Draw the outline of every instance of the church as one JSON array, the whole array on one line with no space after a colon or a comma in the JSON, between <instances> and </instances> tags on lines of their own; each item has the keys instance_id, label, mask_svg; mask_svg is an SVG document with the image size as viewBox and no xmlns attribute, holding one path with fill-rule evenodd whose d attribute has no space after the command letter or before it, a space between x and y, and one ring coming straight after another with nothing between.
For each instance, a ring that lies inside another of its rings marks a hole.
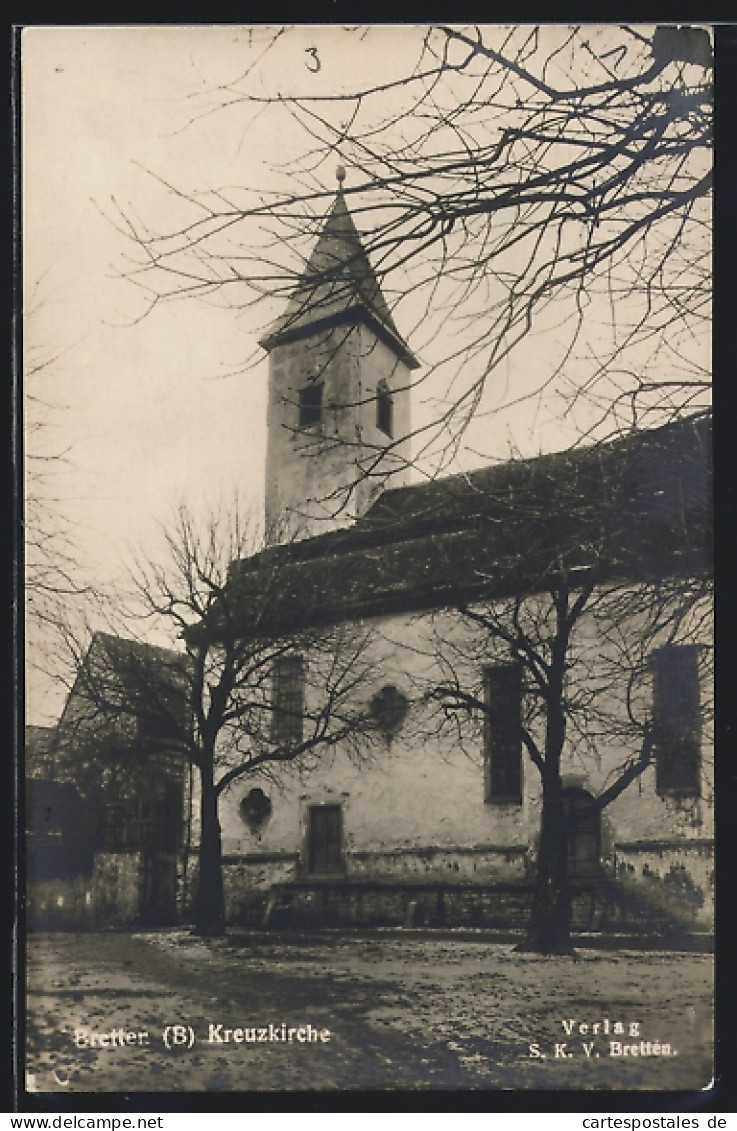
<instances>
[{"instance_id":1,"label":"church","mask_svg":"<svg viewBox=\"0 0 737 1131\"><path fill-rule=\"evenodd\" d=\"M231 564L227 585L243 640L264 637L279 643L263 682L269 693L264 742L276 755L223 787L218 801L227 925L248 927L461 927L520 931L526 924L539 859L543 779L553 765L567 822L567 862L575 931L713 932L714 866L714 766L711 725L710 419L702 413L603 443L413 483L411 399L417 359L399 331L347 206L340 172L336 198L283 314L261 340L269 359L264 550ZM92 755L107 730L120 743L120 725L91 710L82 677L92 664L117 671L115 687L143 689L163 672L175 699L186 682L186 655L97 634L52 741L39 755L31 791L31 853L38 875L28 887L32 922L61 926L158 925L190 921L197 882L200 829L197 773L181 764L161 766L154 781L145 758L122 780L100 784ZM73 801L96 825L82 844L69 825L49 826L48 815ZM141 717L125 740L135 752L156 751L157 731L142 705ZM320 738L302 758L289 755L304 746L307 726ZM228 733L222 736L220 775L227 775L230 753ZM218 620L198 628L218 648ZM49 769L50 751L65 749L68 760Z\"/></svg>"},{"instance_id":2,"label":"church","mask_svg":"<svg viewBox=\"0 0 737 1131\"><path fill-rule=\"evenodd\" d=\"M710 703L709 419L699 415L606 443L412 484L412 374L419 364L394 321L347 206L339 169L336 199L284 313L261 340L268 357L268 429L265 504L268 549L232 565L229 584L240 606L243 634L269 631L286 642L272 674L274 741L300 743L303 716L322 709L306 653L288 644L301 633L361 633L367 661L353 691L358 713L370 723L372 740L364 754L341 743L328 746L308 763L269 765L264 776L236 779L220 797L227 922L255 926L300 925L521 927L525 922L539 846L543 768L550 749L551 701L559 702L565 737L557 753L568 822L568 867L577 929L623 929L633 922L710 932L713 912L713 766ZM190 799L189 885L197 864L197 797ZM279 598L264 617L265 578L279 569Z\"/></svg>"}]
</instances>

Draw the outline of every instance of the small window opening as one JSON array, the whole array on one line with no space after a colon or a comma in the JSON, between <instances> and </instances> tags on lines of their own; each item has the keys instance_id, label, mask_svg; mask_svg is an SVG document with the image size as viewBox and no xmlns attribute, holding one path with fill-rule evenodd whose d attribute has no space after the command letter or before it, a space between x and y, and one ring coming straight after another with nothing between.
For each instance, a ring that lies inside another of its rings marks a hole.
<instances>
[{"instance_id":1,"label":"small window opening","mask_svg":"<svg viewBox=\"0 0 737 1131\"><path fill-rule=\"evenodd\" d=\"M386 381L381 381L378 386L376 395L377 413L377 429L392 439L393 431L393 400Z\"/></svg>"},{"instance_id":2,"label":"small window opening","mask_svg":"<svg viewBox=\"0 0 737 1131\"><path fill-rule=\"evenodd\" d=\"M322 423L323 383L309 385L299 390L299 428L306 428Z\"/></svg>"}]
</instances>

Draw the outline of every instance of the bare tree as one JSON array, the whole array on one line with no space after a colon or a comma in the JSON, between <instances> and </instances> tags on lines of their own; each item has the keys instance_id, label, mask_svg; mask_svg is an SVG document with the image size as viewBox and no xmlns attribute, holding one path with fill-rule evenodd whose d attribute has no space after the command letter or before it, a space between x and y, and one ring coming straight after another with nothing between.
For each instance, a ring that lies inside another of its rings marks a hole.
<instances>
[{"instance_id":1,"label":"bare tree","mask_svg":"<svg viewBox=\"0 0 737 1131\"><path fill-rule=\"evenodd\" d=\"M335 192L325 185L337 159L352 170L340 192L355 219L391 314L427 362L412 387L434 398L432 408L411 431L413 462L431 475L445 468L461 448L478 448L481 425L499 397L506 360L522 356L529 341L549 342L511 402L562 396L562 413L580 416L578 436L600 439L706 413L709 392L711 57L710 37L703 29L586 27L416 28L416 59L393 79L323 94L256 91L245 76L208 93L208 113L219 105L242 106L246 127L262 111L303 128L301 151L279 169L288 187L270 195L248 185L187 195L161 179L177 213L167 231L151 231L132 214L119 209L120 226L139 257L129 276L143 291L146 311L172 298L215 297L242 309L268 298L293 298ZM703 556L706 537L687 526L680 542L631 546L632 499L607 475L605 492L543 490L529 511L506 499L504 523L519 526L517 549L476 567L476 593L502 585L503 606L458 607L490 639L514 649L544 718L544 738L527 731L526 748L542 776L544 798L539 877L530 945L555 949L569 946L559 759L574 725L567 698L567 677L577 625L608 595L611 609L626 587L684 575L688 547ZM322 283L331 295L371 303L355 273L364 265L337 259L310 276L305 301ZM649 762L654 739L646 724L629 723L633 752L618 780L626 784ZM378 33L371 27L343 33L358 46ZM548 596L526 628L522 622L542 593ZM291 34L266 32L266 51ZM643 556L655 572L641 576Z\"/></svg>"},{"instance_id":2,"label":"bare tree","mask_svg":"<svg viewBox=\"0 0 737 1131\"><path fill-rule=\"evenodd\" d=\"M307 764L336 743L360 756L372 739L360 691L370 669L367 632L351 628L313 629L293 632L278 619L281 587L278 561L253 555L253 538L236 513L213 515L208 523L199 526L185 507L164 530L165 554L139 559L134 574L135 596L145 625L164 627L180 650L165 649L108 635L97 639L103 646L96 651L69 641L77 656L75 709L60 725L60 742L76 760L93 768L113 765L115 773L146 775L152 760L195 767L200 793L199 875L194 916L198 932L220 934L225 922L219 801L227 787L246 775L265 773L287 763ZM239 556L259 563L259 608L245 632L239 600L228 582L228 566Z\"/></svg>"},{"instance_id":3,"label":"bare tree","mask_svg":"<svg viewBox=\"0 0 737 1131\"><path fill-rule=\"evenodd\" d=\"M302 131L302 150L278 169L290 187L270 195L252 186L211 190L188 197L169 184L176 217L168 231L153 231L121 211L121 229L141 254L129 277L142 288L148 308L171 298L218 295L236 307L293 292L331 200L330 178L337 158L352 170L343 190L393 314L426 364L414 386L424 386L435 407L413 431L415 460L437 469L464 443L479 444L479 433L470 427L501 398L507 358L517 357L529 336L539 335L545 351L523 355L534 376L519 374L511 401L540 398L554 389L562 398L560 412L581 416L579 432L599 438L704 409L709 394L708 329L710 315L711 47L708 33L700 28L591 26L437 27L402 30L402 44L416 43L416 58L394 77L372 85L311 94L306 77L304 95L254 87L249 66L239 79L202 93L205 115L218 107L243 108L243 134L264 111L280 124L286 114ZM378 30L364 27L342 32L342 50L370 50ZM282 52L291 32L262 30L266 51ZM341 285L338 271L323 266L326 282Z\"/></svg>"},{"instance_id":4,"label":"bare tree","mask_svg":"<svg viewBox=\"0 0 737 1131\"><path fill-rule=\"evenodd\" d=\"M497 744L498 757L487 749L487 772L500 775L497 797L521 800L521 778L505 783L504 754L524 748L541 780L541 817L532 912L523 948L549 954L571 952L567 844L572 825L609 805L652 764L655 752L674 742L684 747L684 759L698 759L699 729L709 723L712 705L708 694L701 698L698 718L686 720L678 696L689 697L683 685L656 719L653 713L652 664L663 649L687 649L700 687L708 688L711 668L710 575L707 532L708 490L705 475L705 434L697 428L669 450L668 428L644 448L602 447L522 464L487 487L482 512L493 525L494 513L514 500L501 534L487 533L488 568L475 562L465 584L481 599L459 603L455 611L436 614L427 648L432 657L434 678L426 677L425 698L438 706L429 725L451 731L455 745L469 742L468 717L477 717ZM564 757L581 754L583 764L600 766L602 750L610 752L605 783L598 796L574 814L565 812L562 771ZM490 687L481 676L490 668L507 676L506 682ZM511 684L523 695L517 718ZM647 469L660 469L648 482Z\"/></svg>"},{"instance_id":5,"label":"bare tree","mask_svg":"<svg viewBox=\"0 0 737 1131\"><path fill-rule=\"evenodd\" d=\"M23 501L23 551L26 610L29 629L35 638L48 636L65 617L71 600L92 596L92 586L83 579L80 567L76 528L58 480L70 469L71 450L65 435L65 408L56 389L67 349L54 350L44 341L40 327L44 304L43 280L30 290L24 318L23 382L17 392L22 395L23 437L17 436L17 454L23 456L21 488ZM40 649L32 649L29 659L38 664Z\"/></svg>"}]
</instances>

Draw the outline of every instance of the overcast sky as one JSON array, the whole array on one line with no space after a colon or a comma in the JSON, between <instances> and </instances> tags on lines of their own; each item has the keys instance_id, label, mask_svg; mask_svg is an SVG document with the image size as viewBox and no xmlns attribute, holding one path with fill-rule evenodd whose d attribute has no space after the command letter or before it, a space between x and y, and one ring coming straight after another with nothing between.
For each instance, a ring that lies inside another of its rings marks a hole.
<instances>
[{"instance_id":1,"label":"overcast sky","mask_svg":"<svg viewBox=\"0 0 737 1131\"><path fill-rule=\"evenodd\" d=\"M81 565L99 585L112 585L126 546L148 544L171 504L185 498L198 505L238 487L240 498L258 510L263 506L267 362L244 372L242 362L257 350L256 339L278 309L244 317L217 304L172 302L141 319L145 303L124 276L131 249L116 227L116 203L155 229L166 227L169 200L156 175L185 192L231 184L268 189L276 185L271 165L297 157L305 140L264 120L250 123L242 108L207 114L223 102L215 87L249 72L253 91L288 89L290 82L309 80L316 92L337 89L342 77L401 64L404 30L395 28L389 37L397 64L377 39L372 57L346 59L339 29L301 29L283 48L270 28L203 27L27 28L22 39L22 212L27 351L55 358L37 390L49 407L49 450L69 450L69 463L56 468L52 492L61 511L73 517ZM59 709L62 692L38 695L34 679L29 680L28 718L44 721ZM320 73L312 73L314 45L319 51Z\"/></svg>"},{"instance_id":2,"label":"overcast sky","mask_svg":"<svg viewBox=\"0 0 737 1131\"><path fill-rule=\"evenodd\" d=\"M74 519L82 565L99 585L112 585L126 545L148 544L171 503L186 498L197 506L237 488L255 510L262 507L266 416L266 358L255 368L243 369L243 360L257 352L257 337L279 311L279 304L244 312L215 303L171 301L144 318L142 297L124 276L131 248L116 226L117 206L153 231L165 228L172 199L156 176L186 194L228 184L266 192L287 184L274 165L298 165L308 141L284 118L246 112L241 104L221 109L227 99L217 87L246 74L244 85L255 93L335 92L364 78L378 81L403 71L416 56L418 28L376 28L365 42L333 27L302 28L274 41L274 29L225 26L167 27L38 27L24 30L22 41L22 202L26 347L57 359L45 374L42 394L48 405L54 443L69 451L69 465L58 469L57 504ZM510 441L526 453L565 445L572 437L527 407L500 427L496 451L502 457ZM58 711L60 692L40 701L33 681L29 686L29 719L42 721ZM334 187L332 166L316 173L325 188ZM521 352L520 373L529 369L530 353Z\"/></svg>"}]
</instances>

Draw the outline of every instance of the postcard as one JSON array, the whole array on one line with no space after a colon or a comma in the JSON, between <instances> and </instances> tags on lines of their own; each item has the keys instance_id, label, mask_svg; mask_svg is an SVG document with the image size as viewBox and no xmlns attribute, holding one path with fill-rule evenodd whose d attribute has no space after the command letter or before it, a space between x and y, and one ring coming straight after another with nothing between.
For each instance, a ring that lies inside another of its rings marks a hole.
<instances>
[{"instance_id":1,"label":"postcard","mask_svg":"<svg viewBox=\"0 0 737 1131\"><path fill-rule=\"evenodd\" d=\"M20 33L20 194L23 271L22 471L25 495L25 865L21 875L24 981L21 1105L88 1103L145 1095L164 1112L173 1095L204 1103L214 1094L404 1090L575 1093L708 1093L714 1078L714 794L710 384L712 28L587 24L26 26Z\"/></svg>"}]
</instances>

